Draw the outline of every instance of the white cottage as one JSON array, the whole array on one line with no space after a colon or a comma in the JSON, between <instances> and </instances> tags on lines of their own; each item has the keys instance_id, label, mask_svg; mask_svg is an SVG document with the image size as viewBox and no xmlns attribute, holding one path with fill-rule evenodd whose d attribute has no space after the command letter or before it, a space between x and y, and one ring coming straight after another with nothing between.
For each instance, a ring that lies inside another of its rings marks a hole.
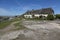
<instances>
[{"instance_id":1,"label":"white cottage","mask_svg":"<svg viewBox=\"0 0 60 40\"><path fill-rule=\"evenodd\" d=\"M43 9L37 10L27 11L24 15L25 18L31 18L43 16L41 17L47 17L49 13L50 14L54 14L54 12L52 8L45 8Z\"/></svg>"}]
</instances>

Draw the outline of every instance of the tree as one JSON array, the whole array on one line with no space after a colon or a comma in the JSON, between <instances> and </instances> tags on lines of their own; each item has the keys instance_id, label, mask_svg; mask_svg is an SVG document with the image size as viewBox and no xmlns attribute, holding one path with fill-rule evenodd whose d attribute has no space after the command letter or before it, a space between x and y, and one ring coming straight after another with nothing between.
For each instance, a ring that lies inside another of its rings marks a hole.
<instances>
[{"instance_id":1,"label":"tree","mask_svg":"<svg viewBox=\"0 0 60 40\"><path fill-rule=\"evenodd\" d=\"M54 20L54 16L50 14L49 15L48 13L47 20Z\"/></svg>"}]
</instances>

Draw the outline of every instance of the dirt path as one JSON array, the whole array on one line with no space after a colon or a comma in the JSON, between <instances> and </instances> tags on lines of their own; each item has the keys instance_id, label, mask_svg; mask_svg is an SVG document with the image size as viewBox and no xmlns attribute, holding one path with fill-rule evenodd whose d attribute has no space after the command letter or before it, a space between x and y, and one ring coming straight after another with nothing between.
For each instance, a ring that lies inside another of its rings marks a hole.
<instances>
[{"instance_id":1,"label":"dirt path","mask_svg":"<svg viewBox=\"0 0 60 40\"><path fill-rule=\"evenodd\" d=\"M5 33L10 31L14 29L15 28L14 24L19 22L20 21L15 21L17 22L14 22L9 25L5 28L1 29L0 30L1 33Z\"/></svg>"},{"instance_id":2,"label":"dirt path","mask_svg":"<svg viewBox=\"0 0 60 40\"><path fill-rule=\"evenodd\" d=\"M43 28L46 29L44 28L49 29L59 28L60 30L60 24L59 24L55 22L51 22L45 21L47 22L39 21L25 21L24 20L23 25L25 25L25 27L36 30L37 29Z\"/></svg>"},{"instance_id":3,"label":"dirt path","mask_svg":"<svg viewBox=\"0 0 60 40\"><path fill-rule=\"evenodd\" d=\"M19 31L15 31L14 33L13 29L15 29L14 23L15 24L19 22L21 21L15 21L17 22L13 22L5 28L1 29L0 30L0 40L7 40L5 39L9 40L7 38L9 37L10 38L11 35L12 37L13 33L16 37L16 33ZM9 34L10 36L8 36Z\"/></svg>"},{"instance_id":4,"label":"dirt path","mask_svg":"<svg viewBox=\"0 0 60 40\"><path fill-rule=\"evenodd\" d=\"M0 39L1 40L13 40L11 39L20 40L60 40L60 28L59 24L58 24L54 22L46 22L36 21L38 22L34 21L23 21L22 24L26 27L32 30L25 29L27 30L22 30L12 31L1 36ZM11 24L17 23L15 22Z\"/></svg>"}]
</instances>

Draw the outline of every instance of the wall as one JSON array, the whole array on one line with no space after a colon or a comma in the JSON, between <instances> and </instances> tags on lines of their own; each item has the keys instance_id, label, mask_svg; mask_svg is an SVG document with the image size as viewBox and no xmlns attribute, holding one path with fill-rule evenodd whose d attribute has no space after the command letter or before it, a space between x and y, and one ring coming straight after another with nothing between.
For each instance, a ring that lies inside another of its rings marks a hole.
<instances>
[{"instance_id":1,"label":"wall","mask_svg":"<svg viewBox=\"0 0 60 40\"><path fill-rule=\"evenodd\" d=\"M32 15L24 15L25 18L32 18Z\"/></svg>"}]
</instances>

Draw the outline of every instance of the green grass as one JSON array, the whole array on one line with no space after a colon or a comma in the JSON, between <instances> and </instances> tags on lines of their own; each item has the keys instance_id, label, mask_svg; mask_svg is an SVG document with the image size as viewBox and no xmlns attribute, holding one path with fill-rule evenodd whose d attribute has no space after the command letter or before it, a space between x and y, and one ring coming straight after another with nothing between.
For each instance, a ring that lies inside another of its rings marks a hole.
<instances>
[{"instance_id":1,"label":"green grass","mask_svg":"<svg viewBox=\"0 0 60 40\"><path fill-rule=\"evenodd\" d=\"M37 18L25 18L25 20L29 20L38 21L42 21L47 19Z\"/></svg>"},{"instance_id":2,"label":"green grass","mask_svg":"<svg viewBox=\"0 0 60 40\"><path fill-rule=\"evenodd\" d=\"M22 19L18 18L15 18L15 19L3 21L4 22L0 22L0 29L2 29L9 25L13 22L20 21Z\"/></svg>"},{"instance_id":3,"label":"green grass","mask_svg":"<svg viewBox=\"0 0 60 40\"><path fill-rule=\"evenodd\" d=\"M0 22L0 29L4 28L10 24L12 22L10 21L2 21L4 22Z\"/></svg>"},{"instance_id":4,"label":"green grass","mask_svg":"<svg viewBox=\"0 0 60 40\"><path fill-rule=\"evenodd\" d=\"M15 19L10 20L13 22L23 20L19 18L15 18Z\"/></svg>"},{"instance_id":5,"label":"green grass","mask_svg":"<svg viewBox=\"0 0 60 40\"><path fill-rule=\"evenodd\" d=\"M21 22L17 22L19 23L14 24L16 28L16 30L27 29L27 28L22 25Z\"/></svg>"}]
</instances>

